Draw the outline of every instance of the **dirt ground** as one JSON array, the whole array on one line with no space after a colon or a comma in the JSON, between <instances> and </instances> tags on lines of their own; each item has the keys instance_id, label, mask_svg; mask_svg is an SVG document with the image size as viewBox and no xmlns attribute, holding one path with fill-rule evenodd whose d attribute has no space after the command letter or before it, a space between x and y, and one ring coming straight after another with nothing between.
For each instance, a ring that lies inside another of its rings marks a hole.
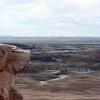
<instances>
[{"instance_id":1,"label":"dirt ground","mask_svg":"<svg viewBox=\"0 0 100 100\"><path fill-rule=\"evenodd\" d=\"M32 75L26 74L19 75L17 82L17 86L23 95L24 96L24 100L100 100L100 72L97 72L93 73L88 73L88 74L86 73L73 75L67 78L53 81L50 81L48 84L40 85L40 81L33 80Z\"/></svg>"}]
</instances>

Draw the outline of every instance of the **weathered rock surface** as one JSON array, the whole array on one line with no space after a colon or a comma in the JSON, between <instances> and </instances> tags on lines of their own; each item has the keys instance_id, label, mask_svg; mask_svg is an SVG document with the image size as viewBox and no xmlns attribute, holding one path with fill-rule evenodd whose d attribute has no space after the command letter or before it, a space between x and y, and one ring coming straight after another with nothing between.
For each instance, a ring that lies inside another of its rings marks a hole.
<instances>
[{"instance_id":1,"label":"weathered rock surface","mask_svg":"<svg viewBox=\"0 0 100 100\"><path fill-rule=\"evenodd\" d=\"M15 47L8 45L0 45L0 100L23 100L23 98L21 94L20 93L16 88L15 83L16 75L22 71L23 71L27 64L27 61L28 63L30 57L28 52L25 52L21 50L22 51L17 50L16 47Z\"/></svg>"}]
</instances>

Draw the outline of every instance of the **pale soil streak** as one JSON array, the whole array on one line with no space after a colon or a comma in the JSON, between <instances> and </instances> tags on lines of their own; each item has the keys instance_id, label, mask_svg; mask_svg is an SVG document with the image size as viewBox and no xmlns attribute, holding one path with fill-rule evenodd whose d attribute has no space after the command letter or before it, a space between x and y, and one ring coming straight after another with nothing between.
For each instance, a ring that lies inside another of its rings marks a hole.
<instances>
[{"instance_id":1,"label":"pale soil streak","mask_svg":"<svg viewBox=\"0 0 100 100\"><path fill-rule=\"evenodd\" d=\"M70 77L70 75L62 75L60 76L58 77L60 78L57 78L45 81L40 81L40 84L38 85L43 85L47 84L52 81L56 81L62 79Z\"/></svg>"}]
</instances>

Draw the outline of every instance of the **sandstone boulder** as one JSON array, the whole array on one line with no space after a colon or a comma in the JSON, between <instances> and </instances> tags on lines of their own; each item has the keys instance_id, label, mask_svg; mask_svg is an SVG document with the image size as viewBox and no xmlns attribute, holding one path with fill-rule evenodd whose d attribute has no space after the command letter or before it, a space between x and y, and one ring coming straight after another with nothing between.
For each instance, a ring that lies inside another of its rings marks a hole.
<instances>
[{"instance_id":1,"label":"sandstone boulder","mask_svg":"<svg viewBox=\"0 0 100 100\"><path fill-rule=\"evenodd\" d=\"M29 52L25 52L24 50L19 50L15 47L8 45L0 45L0 100L23 100L23 98L21 94L20 94L16 88L15 83L16 75L22 71L23 71L27 64L30 58L30 56Z\"/></svg>"}]
</instances>

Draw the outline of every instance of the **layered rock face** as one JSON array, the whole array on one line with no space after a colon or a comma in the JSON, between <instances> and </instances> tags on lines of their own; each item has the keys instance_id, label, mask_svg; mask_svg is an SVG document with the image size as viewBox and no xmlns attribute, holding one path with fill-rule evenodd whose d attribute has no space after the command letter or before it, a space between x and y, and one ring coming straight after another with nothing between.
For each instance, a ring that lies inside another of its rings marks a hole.
<instances>
[{"instance_id":1,"label":"layered rock face","mask_svg":"<svg viewBox=\"0 0 100 100\"><path fill-rule=\"evenodd\" d=\"M16 75L22 71L23 71L27 64L30 58L30 56L29 52L24 52L26 51L15 49L17 48L9 45L0 45L0 100L23 100L23 98L19 91L17 89L15 85L15 83Z\"/></svg>"}]
</instances>

